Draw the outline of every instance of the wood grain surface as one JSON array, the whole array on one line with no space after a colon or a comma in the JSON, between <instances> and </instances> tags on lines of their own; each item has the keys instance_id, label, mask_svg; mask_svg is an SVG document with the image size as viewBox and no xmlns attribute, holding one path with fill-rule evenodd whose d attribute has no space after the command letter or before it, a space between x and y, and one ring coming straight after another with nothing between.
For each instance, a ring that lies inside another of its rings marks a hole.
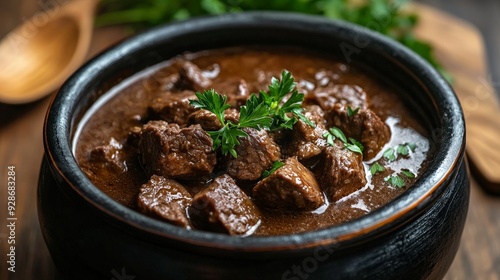
<instances>
[{"instance_id":1,"label":"wood grain surface","mask_svg":"<svg viewBox=\"0 0 500 280\"><path fill-rule=\"evenodd\" d=\"M43 154L42 133L43 121L49 98L30 104L18 106L0 105L0 279L42 280L56 278L56 272L42 238L38 222L36 203L38 172ZM497 103L492 96L491 84L488 80L482 39L475 28L466 23L434 10L419 6L422 18L418 32L419 36L430 41L436 46L438 57L455 77L454 88L461 99L468 98L487 103L487 112L494 112ZM500 197L490 196L483 191L477 181L473 179L471 187L471 196L469 213L461 244L455 260L444 279L500 279ZM7 243L9 231L6 225L7 178L8 166L15 166L16 174L16 273L7 272L6 262L9 247ZM123 36L122 29L109 28L96 30L91 55L111 44ZM469 132L468 139L475 133L481 133L482 129L473 126L491 121L486 113L478 122L467 123ZM476 147L485 144L480 141L473 145L468 145L468 153L473 157ZM0 17L0 25L4 18Z\"/></svg>"},{"instance_id":2,"label":"wood grain surface","mask_svg":"<svg viewBox=\"0 0 500 280\"><path fill-rule=\"evenodd\" d=\"M435 46L438 58L454 76L453 85L462 105L467 125L467 152L472 167L474 167L475 174L488 189L500 193L500 151L497 147L500 137L500 107L485 66L486 57L485 57L483 41L479 32L476 28L465 22L427 6L420 5L416 7L417 14L421 14L421 22L417 32L417 36L426 40Z\"/></svg>"}]
</instances>

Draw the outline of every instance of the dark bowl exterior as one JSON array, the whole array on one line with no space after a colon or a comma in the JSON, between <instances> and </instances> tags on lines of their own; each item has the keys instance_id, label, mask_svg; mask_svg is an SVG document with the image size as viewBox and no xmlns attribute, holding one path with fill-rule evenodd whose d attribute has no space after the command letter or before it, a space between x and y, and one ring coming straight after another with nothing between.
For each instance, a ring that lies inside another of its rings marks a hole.
<instances>
[{"instance_id":1,"label":"dark bowl exterior","mask_svg":"<svg viewBox=\"0 0 500 280\"><path fill-rule=\"evenodd\" d=\"M44 126L45 157L40 174L38 207L42 232L55 263L64 277L70 279L185 279L348 279L357 278L380 279L439 279L444 276L456 253L467 214L469 191L468 171L464 160L465 128L461 108L451 88L429 65L397 43L359 27L318 17L284 13L261 12L236 14L192 20L160 27L134 37L105 52L85 65L64 84L50 106ZM387 205L361 218L341 225L306 233L282 236L241 238L199 231L188 231L144 216L112 200L91 184L79 168L71 151L72 139L77 124L87 109L105 92L124 78L183 52L250 44L289 45L336 53L348 63L354 61L373 69L379 74L388 76L405 94L404 98L432 133L431 141L435 151L431 165L418 181L402 195Z\"/></svg>"}]
</instances>

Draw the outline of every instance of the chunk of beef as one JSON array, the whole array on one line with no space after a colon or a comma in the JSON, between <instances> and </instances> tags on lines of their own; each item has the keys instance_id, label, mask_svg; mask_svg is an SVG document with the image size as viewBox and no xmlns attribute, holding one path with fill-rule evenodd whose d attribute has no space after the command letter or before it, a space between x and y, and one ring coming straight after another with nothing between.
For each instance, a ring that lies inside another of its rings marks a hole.
<instances>
[{"instance_id":1,"label":"chunk of beef","mask_svg":"<svg viewBox=\"0 0 500 280\"><path fill-rule=\"evenodd\" d=\"M183 60L177 62L176 65L179 69L179 78L177 82L176 87L183 89L192 90L196 92L201 92L204 90L209 88L212 84L211 80L204 76L202 71L200 70L198 66L189 61Z\"/></svg>"},{"instance_id":2,"label":"chunk of beef","mask_svg":"<svg viewBox=\"0 0 500 280\"><path fill-rule=\"evenodd\" d=\"M137 148L139 144L140 135L142 130L142 127L140 126L132 126L129 130L127 137L127 144L131 146L132 147Z\"/></svg>"},{"instance_id":3,"label":"chunk of beef","mask_svg":"<svg viewBox=\"0 0 500 280\"><path fill-rule=\"evenodd\" d=\"M360 108L367 108L367 95L360 86L354 85L355 86L347 85L335 85L331 86L325 87L320 87L316 88L313 92L306 95L304 102L305 105L318 105L326 112L331 111L336 104L340 103L344 105L349 106L353 109Z\"/></svg>"},{"instance_id":4,"label":"chunk of beef","mask_svg":"<svg viewBox=\"0 0 500 280\"><path fill-rule=\"evenodd\" d=\"M113 172L122 173L127 171L127 167L125 159L125 154L123 151L123 145L119 143L116 139L112 137L109 142L109 144L98 146L90 151L90 162L101 165Z\"/></svg>"},{"instance_id":5,"label":"chunk of beef","mask_svg":"<svg viewBox=\"0 0 500 280\"><path fill-rule=\"evenodd\" d=\"M253 197L267 207L274 209L310 210L316 209L325 203L323 194L313 174L294 157L290 157L285 161L285 165L278 169L270 175L259 182L253 189Z\"/></svg>"},{"instance_id":6,"label":"chunk of beef","mask_svg":"<svg viewBox=\"0 0 500 280\"><path fill-rule=\"evenodd\" d=\"M349 118L348 114L348 110L346 106L340 104L336 104L331 111L327 112L327 119L330 125L338 127L344 132L347 137L351 137L361 142L364 147L363 154L365 159L368 160L376 156L377 154L390 139L391 133L389 128L371 109L362 109L357 113Z\"/></svg>"},{"instance_id":7,"label":"chunk of beef","mask_svg":"<svg viewBox=\"0 0 500 280\"><path fill-rule=\"evenodd\" d=\"M193 112L188 118L188 124L199 124L204 130L209 131L214 131L218 130L222 128L222 126L220 122L215 114L209 111L203 109ZM232 121L233 123L237 123L239 119L239 113L236 109L230 108L224 111L224 116L226 121Z\"/></svg>"},{"instance_id":8,"label":"chunk of beef","mask_svg":"<svg viewBox=\"0 0 500 280\"><path fill-rule=\"evenodd\" d=\"M240 114L239 110L233 108L229 108L224 111L224 116L226 121L230 121L236 124L237 123L239 122Z\"/></svg>"},{"instance_id":9,"label":"chunk of beef","mask_svg":"<svg viewBox=\"0 0 500 280\"><path fill-rule=\"evenodd\" d=\"M213 88L219 93L227 96L228 98L227 102L233 107L238 108L246 103L246 100L249 98L250 94L246 81L242 79L236 80L229 79L218 84Z\"/></svg>"},{"instance_id":10,"label":"chunk of beef","mask_svg":"<svg viewBox=\"0 0 500 280\"><path fill-rule=\"evenodd\" d=\"M315 89L316 87L314 83L305 79L299 79L296 84L296 88L299 93L307 94Z\"/></svg>"},{"instance_id":11,"label":"chunk of beef","mask_svg":"<svg viewBox=\"0 0 500 280\"><path fill-rule=\"evenodd\" d=\"M193 125L182 129L176 124L169 124L164 121L151 121L143 126L140 138L139 145L142 163L147 174L151 175L155 174L170 178L180 178L189 179L198 178L211 173L216 163L216 157L215 153L212 149L212 138L198 125Z\"/></svg>"},{"instance_id":12,"label":"chunk of beef","mask_svg":"<svg viewBox=\"0 0 500 280\"><path fill-rule=\"evenodd\" d=\"M268 130L268 134L274 141L276 143L280 146L281 146L285 147L292 138L293 130L287 129L277 129L279 130L269 131Z\"/></svg>"},{"instance_id":13,"label":"chunk of beef","mask_svg":"<svg viewBox=\"0 0 500 280\"><path fill-rule=\"evenodd\" d=\"M310 105L305 108L304 115L306 117L316 125L313 127L299 119L299 121L294 125L291 140L284 148L284 154L291 156L296 156L300 160L307 159L320 154L326 146L326 142L323 136L322 136L326 130L323 110L318 105Z\"/></svg>"},{"instance_id":14,"label":"chunk of beef","mask_svg":"<svg viewBox=\"0 0 500 280\"><path fill-rule=\"evenodd\" d=\"M252 81L252 80L248 81L248 87L250 92L258 92L262 90L267 91L270 83L273 77L277 78L280 77L280 73L271 71L256 70L255 75L256 75L256 79Z\"/></svg>"},{"instance_id":15,"label":"chunk of beef","mask_svg":"<svg viewBox=\"0 0 500 280\"><path fill-rule=\"evenodd\" d=\"M175 69L165 68L157 70L159 71L154 75L151 77L155 79L159 86L157 87L161 90L166 91L178 91L179 89L175 88L180 78L178 71L173 72L174 70Z\"/></svg>"},{"instance_id":16,"label":"chunk of beef","mask_svg":"<svg viewBox=\"0 0 500 280\"><path fill-rule=\"evenodd\" d=\"M227 173L232 177L243 180L255 180L260 178L263 171L270 168L274 162L280 159L281 155L279 146L274 141L267 133L265 130L259 130L251 128L245 128L244 130L248 135L248 137L239 138L240 143L241 144L235 147L238 157L235 158L228 154L227 167Z\"/></svg>"},{"instance_id":17,"label":"chunk of beef","mask_svg":"<svg viewBox=\"0 0 500 280\"><path fill-rule=\"evenodd\" d=\"M200 110L196 111L189 115L188 119L188 123L191 124L199 124L204 130L209 131L214 131L218 130L222 128L222 125L215 114L207 110L201 109L203 110Z\"/></svg>"},{"instance_id":18,"label":"chunk of beef","mask_svg":"<svg viewBox=\"0 0 500 280\"><path fill-rule=\"evenodd\" d=\"M193 100L197 99L193 91L184 91L180 92L162 92L148 104L148 109L152 119L160 119L170 123L176 123L180 126L183 127L187 125L187 120L189 115L194 112L199 110L190 105L189 100Z\"/></svg>"},{"instance_id":19,"label":"chunk of beef","mask_svg":"<svg viewBox=\"0 0 500 280\"><path fill-rule=\"evenodd\" d=\"M318 69L314 74L314 78L318 87L327 87L327 86L341 83L345 74L349 72L349 65L342 63L333 63L328 65L328 69Z\"/></svg>"},{"instance_id":20,"label":"chunk of beef","mask_svg":"<svg viewBox=\"0 0 500 280\"><path fill-rule=\"evenodd\" d=\"M331 146L325 149L323 168L319 178L322 188L330 199L337 200L352 193L361 188L367 183L366 178L361 154L355 153L347 149L345 149L342 142L336 140L334 146Z\"/></svg>"},{"instance_id":21,"label":"chunk of beef","mask_svg":"<svg viewBox=\"0 0 500 280\"><path fill-rule=\"evenodd\" d=\"M198 228L227 233L234 235L242 235L251 234L257 228L260 223L260 213L258 209L249 197L239 188L231 177L226 174L214 179L208 188L195 195L192 206L189 210L190 216L194 225Z\"/></svg>"},{"instance_id":22,"label":"chunk of beef","mask_svg":"<svg viewBox=\"0 0 500 280\"><path fill-rule=\"evenodd\" d=\"M174 180L165 178L161 176L153 175L147 183L141 186L139 195L137 201L138 210L145 214L164 220L172 224L181 226L189 229L189 220L187 216L187 209L191 204L192 198L189 192L179 183Z\"/></svg>"}]
</instances>

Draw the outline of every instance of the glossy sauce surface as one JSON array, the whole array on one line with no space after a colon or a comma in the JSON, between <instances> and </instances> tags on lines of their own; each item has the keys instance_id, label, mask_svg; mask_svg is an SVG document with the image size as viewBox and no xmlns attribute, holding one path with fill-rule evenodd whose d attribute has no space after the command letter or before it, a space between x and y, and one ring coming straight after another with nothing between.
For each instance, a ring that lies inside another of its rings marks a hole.
<instances>
[{"instance_id":1,"label":"glossy sauce surface","mask_svg":"<svg viewBox=\"0 0 500 280\"><path fill-rule=\"evenodd\" d=\"M89 112L76 137L75 155L83 170L94 184L113 199L131 208L136 210L139 189L148 179L138 161L137 153L127 146L130 128L144 124L148 117L147 107L149 102L168 87L169 77L176 71L171 66L175 60L186 59L191 61L203 70L204 75L212 80L213 88L224 88L229 80L242 79L246 81L251 92L266 89L272 76L277 77L283 69L289 70L293 75L301 92L309 93L319 86L342 84L361 87L367 94L368 105L391 129L391 139L373 160L363 162L368 183L361 189L336 201L331 201L313 211L304 212L269 210L261 208L262 220L254 235L273 235L307 231L334 225L354 219L372 211L392 200L410 187L424 170L428 160L429 142L426 137L427 133L422 126L400 99L398 91L371 73L355 65L341 63L334 58L301 50L281 48L234 48L228 49L184 54L134 77L127 84L123 83L109 93L108 101L96 105ZM124 160L125 172L116 172L95 164L89 160L89 152L96 146L109 144L112 137L118 146L129 152ZM394 162L383 158L383 151L406 143L415 143L415 150L408 156L399 156ZM385 178L394 172L399 174L403 169L417 175L416 179L404 177L405 187L399 188L391 185ZM205 188L210 181L183 182L192 195ZM384 166L386 170L372 176L369 169L375 160ZM251 182L238 182L238 186L248 194L255 183Z\"/></svg>"}]
</instances>

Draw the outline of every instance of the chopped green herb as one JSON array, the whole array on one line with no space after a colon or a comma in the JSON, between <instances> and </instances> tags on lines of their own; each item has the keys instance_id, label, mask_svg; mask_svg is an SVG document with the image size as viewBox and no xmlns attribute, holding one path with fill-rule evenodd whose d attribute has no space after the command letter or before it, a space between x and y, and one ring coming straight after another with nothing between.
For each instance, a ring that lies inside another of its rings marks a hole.
<instances>
[{"instance_id":1,"label":"chopped green herb","mask_svg":"<svg viewBox=\"0 0 500 280\"><path fill-rule=\"evenodd\" d=\"M413 152L415 152L416 146L416 144L414 143L408 143L406 144L409 149Z\"/></svg>"},{"instance_id":2,"label":"chopped green herb","mask_svg":"<svg viewBox=\"0 0 500 280\"><path fill-rule=\"evenodd\" d=\"M343 143L347 143L347 139L344 133L340 129L336 127L333 127L329 129L330 133L341 140Z\"/></svg>"},{"instance_id":3,"label":"chopped green herb","mask_svg":"<svg viewBox=\"0 0 500 280\"><path fill-rule=\"evenodd\" d=\"M304 115L302 114L303 108L298 108L300 109L293 109L292 112L293 114L310 126L314 128L316 127L316 124L313 122L308 118Z\"/></svg>"},{"instance_id":4,"label":"chopped green herb","mask_svg":"<svg viewBox=\"0 0 500 280\"><path fill-rule=\"evenodd\" d=\"M383 157L389 161L395 161L398 157L400 155L404 156L408 156L411 152L409 151L414 152L417 146L413 143L403 143L405 144L400 144L394 148L389 148L383 153Z\"/></svg>"},{"instance_id":5,"label":"chopped green herb","mask_svg":"<svg viewBox=\"0 0 500 280\"><path fill-rule=\"evenodd\" d=\"M273 163L272 167L268 170L264 170L261 177L264 178L268 177L270 175L276 171L276 170L285 165L285 163L280 161L277 161Z\"/></svg>"},{"instance_id":6,"label":"chopped green herb","mask_svg":"<svg viewBox=\"0 0 500 280\"><path fill-rule=\"evenodd\" d=\"M359 107L353 110L349 105L347 108L347 111L348 117L351 117L358 113L360 109Z\"/></svg>"},{"instance_id":7,"label":"chopped green herb","mask_svg":"<svg viewBox=\"0 0 500 280\"><path fill-rule=\"evenodd\" d=\"M336 139L335 136L333 136L330 132L326 131L322 136L327 139L327 143L332 146L334 146L334 140Z\"/></svg>"},{"instance_id":8,"label":"chopped green herb","mask_svg":"<svg viewBox=\"0 0 500 280\"><path fill-rule=\"evenodd\" d=\"M213 140L213 149L217 150L219 147L224 155L230 153L233 157L237 157L235 146L240 144L238 137L248 137L242 128L268 129L278 129L282 128L291 129L299 118L314 127L316 125L302 114L301 104L303 100L304 96L295 89L295 82L290 72L284 70L281 75L281 81L273 77L268 92L261 91L259 95L252 94L247 100L245 104L240 107L240 117L238 123L225 120L224 111L231 106L227 103L227 97L217 93L214 89L206 90L201 93L197 92L196 96L198 100L190 100L190 105L196 108L204 109L214 113L221 124L222 128L216 131L207 131ZM290 92L292 93L289 99L282 104L282 99Z\"/></svg>"},{"instance_id":9,"label":"chopped green herb","mask_svg":"<svg viewBox=\"0 0 500 280\"><path fill-rule=\"evenodd\" d=\"M413 143L404 143L406 144L402 144L398 145L396 150L398 155L399 154L405 156L409 155L410 151L414 152L416 147L417 146Z\"/></svg>"},{"instance_id":10,"label":"chopped green herb","mask_svg":"<svg viewBox=\"0 0 500 280\"><path fill-rule=\"evenodd\" d=\"M373 175L377 174L377 173L385 171L385 168L377 162L373 163L370 167L370 173Z\"/></svg>"},{"instance_id":11,"label":"chopped green herb","mask_svg":"<svg viewBox=\"0 0 500 280\"><path fill-rule=\"evenodd\" d=\"M405 175L408 178L415 178L416 176L416 175L407 169L403 169L401 172L401 174Z\"/></svg>"},{"instance_id":12,"label":"chopped green herb","mask_svg":"<svg viewBox=\"0 0 500 280\"><path fill-rule=\"evenodd\" d=\"M397 154L403 155L405 156L409 154L409 148L405 145L398 145L396 150Z\"/></svg>"},{"instance_id":13,"label":"chopped green herb","mask_svg":"<svg viewBox=\"0 0 500 280\"><path fill-rule=\"evenodd\" d=\"M324 132L322 136L326 139L328 144L332 146L334 146L334 140L338 138L340 140L343 142L345 148L351 151L356 153L363 154L363 150L364 148L362 144L356 140L352 138L349 138L349 143L345 135L340 129L336 127L332 127L327 131Z\"/></svg>"},{"instance_id":14,"label":"chopped green herb","mask_svg":"<svg viewBox=\"0 0 500 280\"><path fill-rule=\"evenodd\" d=\"M391 175L384 178L384 181L389 182L389 184L396 187L401 188L405 186L405 182L404 181L400 176L396 175Z\"/></svg>"},{"instance_id":15,"label":"chopped green herb","mask_svg":"<svg viewBox=\"0 0 500 280\"><path fill-rule=\"evenodd\" d=\"M396 174L390 175L384 178L384 181L389 182L389 184L396 187L401 188L405 186L405 183L402 177L400 176L404 176L410 179L412 179L416 177L416 174L412 173L410 170L406 169L402 169L400 173L398 174Z\"/></svg>"},{"instance_id":16,"label":"chopped green herb","mask_svg":"<svg viewBox=\"0 0 500 280\"><path fill-rule=\"evenodd\" d=\"M362 144L356 140L352 138L349 138L349 141L352 143L344 143L345 147L349 150L353 152L355 152L361 154L363 153L363 150L364 148Z\"/></svg>"},{"instance_id":17,"label":"chopped green herb","mask_svg":"<svg viewBox=\"0 0 500 280\"><path fill-rule=\"evenodd\" d=\"M383 157L389 161L394 161L396 160L396 156L395 151L393 148L389 148L383 153Z\"/></svg>"}]
</instances>

